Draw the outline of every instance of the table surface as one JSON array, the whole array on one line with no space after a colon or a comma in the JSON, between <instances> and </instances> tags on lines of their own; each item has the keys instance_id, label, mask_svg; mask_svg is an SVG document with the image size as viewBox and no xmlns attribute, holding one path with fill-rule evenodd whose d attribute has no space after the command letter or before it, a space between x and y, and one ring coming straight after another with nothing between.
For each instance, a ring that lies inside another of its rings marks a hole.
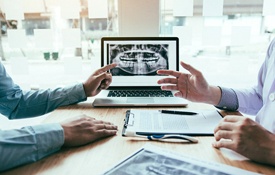
<instances>
[{"instance_id":1,"label":"table surface","mask_svg":"<svg viewBox=\"0 0 275 175\"><path fill-rule=\"evenodd\" d=\"M142 140L135 140L131 138L121 136L122 129L126 110L131 108L114 107L104 108L93 108L90 102L86 102L60 108L51 113L45 120L44 123L60 122L68 118L83 114L102 120L109 121L117 125L119 129L117 136L107 138L81 147L71 148L63 148L58 152L37 162L21 166L2 173L4 175L11 175L50 174L63 174L70 175L99 174L116 164L123 159L139 149L147 143L178 152L180 154L191 156L208 161L212 161L229 165L255 172L266 174L275 174L275 167L259 164L242 158L229 150L220 150L212 147L212 143L214 140L214 136L209 136L197 137L199 141L198 143L172 143L152 141ZM194 110L215 109L213 106L199 103L191 103L186 107L169 107L169 109L190 109ZM160 107L135 107L135 109L160 109Z\"/></svg>"}]
</instances>

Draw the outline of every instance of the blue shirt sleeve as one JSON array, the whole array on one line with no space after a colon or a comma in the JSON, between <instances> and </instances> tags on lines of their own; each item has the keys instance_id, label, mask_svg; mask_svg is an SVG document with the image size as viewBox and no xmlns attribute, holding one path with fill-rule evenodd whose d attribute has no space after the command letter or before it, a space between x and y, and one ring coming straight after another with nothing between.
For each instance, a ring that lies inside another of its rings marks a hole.
<instances>
[{"instance_id":1,"label":"blue shirt sleeve","mask_svg":"<svg viewBox=\"0 0 275 175\"><path fill-rule=\"evenodd\" d=\"M42 125L32 126L25 127L21 129L7 130L0 130L0 172L4 171L17 166L29 163L34 162L59 150L64 143L64 136L63 129L60 124L46 124Z\"/></svg>"},{"instance_id":2,"label":"blue shirt sleeve","mask_svg":"<svg viewBox=\"0 0 275 175\"><path fill-rule=\"evenodd\" d=\"M77 103L83 101L87 99L84 90L82 83L80 83L75 85L63 88L57 88L53 90L50 89L46 90L33 91L23 92L21 91L14 94L5 98L8 98L0 101L4 103L0 109L2 114L7 116L11 119L16 119L21 118L32 117L42 115L52 111L58 107L72 104Z\"/></svg>"},{"instance_id":3,"label":"blue shirt sleeve","mask_svg":"<svg viewBox=\"0 0 275 175\"><path fill-rule=\"evenodd\" d=\"M238 108L238 99L236 94L234 90L229 88L219 87L221 90L221 98L219 104L216 106L215 107L219 109L231 111L236 111Z\"/></svg>"},{"instance_id":4,"label":"blue shirt sleeve","mask_svg":"<svg viewBox=\"0 0 275 175\"><path fill-rule=\"evenodd\" d=\"M76 103L83 101L87 99L82 83L81 83L63 88L58 88L51 90L52 89L34 91L36 90L28 91L23 91L19 86L15 84L11 78L7 73L4 67L0 61L0 113L6 116L10 119L22 118L38 116L52 111L58 107Z\"/></svg>"},{"instance_id":5,"label":"blue shirt sleeve","mask_svg":"<svg viewBox=\"0 0 275 175\"><path fill-rule=\"evenodd\" d=\"M58 107L80 102L87 99L82 83L62 88L34 91L23 91L19 86L14 83L12 79L7 73L0 60L0 113L6 116L10 119L24 118L38 116L52 111ZM45 124L47 125L30 126L15 130L0 130L0 172L16 166L36 161L59 150L64 143L64 136L63 129L60 124Z\"/></svg>"}]
</instances>

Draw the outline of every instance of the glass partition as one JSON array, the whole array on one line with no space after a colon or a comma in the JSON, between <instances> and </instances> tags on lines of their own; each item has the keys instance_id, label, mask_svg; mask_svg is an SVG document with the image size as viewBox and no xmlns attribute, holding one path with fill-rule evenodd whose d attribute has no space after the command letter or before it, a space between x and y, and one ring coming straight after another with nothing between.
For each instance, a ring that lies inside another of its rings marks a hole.
<instances>
[{"instance_id":1,"label":"glass partition","mask_svg":"<svg viewBox=\"0 0 275 175\"><path fill-rule=\"evenodd\" d=\"M0 23L1 27L0 38L0 56L8 71L19 85L25 88L39 87L40 88L62 86L77 81L83 81L96 69L100 67L100 39L104 36L119 36L118 0L40 0L0 0ZM257 71L263 60L269 43L274 36L275 30L274 22L275 18L274 10L270 9L274 3L272 0L254 0L250 1L232 0L159 0L160 6L159 36L177 36L180 40L180 59L193 65L205 73L210 82L241 87L249 85L255 82ZM25 65L25 69L18 69L18 63ZM136 1L132 0L134 5ZM142 26L146 28L151 26Z\"/></svg>"}]
</instances>

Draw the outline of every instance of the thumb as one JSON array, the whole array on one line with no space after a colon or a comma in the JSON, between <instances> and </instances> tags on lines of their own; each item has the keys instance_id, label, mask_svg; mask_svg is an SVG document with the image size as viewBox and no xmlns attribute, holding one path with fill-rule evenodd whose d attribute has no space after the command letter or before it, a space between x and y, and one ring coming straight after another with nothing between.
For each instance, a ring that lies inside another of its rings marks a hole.
<instances>
[{"instance_id":1,"label":"thumb","mask_svg":"<svg viewBox=\"0 0 275 175\"><path fill-rule=\"evenodd\" d=\"M200 74L200 71L199 71L193 67L189 64L184 63L186 62L181 61L180 63L182 67L191 73L191 74L196 75Z\"/></svg>"},{"instance_id":2,"label":"thumb","mask_svg":"<svg viewBox=\"0 0 275 175\"><path fill-rule=\"evenodd\" d=\"M97 76L97 80L99 83L100 88L105 89L108 85L109 87L109 85L112 81L112 75L109 73L105 72L103 73L102 73Z\"/></svg>"}]
</instances>

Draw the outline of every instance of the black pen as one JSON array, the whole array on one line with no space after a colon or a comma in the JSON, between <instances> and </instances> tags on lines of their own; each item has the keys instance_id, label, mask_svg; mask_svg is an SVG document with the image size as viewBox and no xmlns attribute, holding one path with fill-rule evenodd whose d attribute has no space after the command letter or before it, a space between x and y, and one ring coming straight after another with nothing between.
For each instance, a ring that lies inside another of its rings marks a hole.
<instances>
[{"instance_id":1,"label":"black pen","mask_svg":"<svg viewBox=\"0 0 275 175\"><path fill-rule=\"evenodd\" d=\"M158 110L162 113L167 114L172 114L187 115L195 115L199 113L187 111L180 111L166 110Z\"/></svg>"}]
</instances>

